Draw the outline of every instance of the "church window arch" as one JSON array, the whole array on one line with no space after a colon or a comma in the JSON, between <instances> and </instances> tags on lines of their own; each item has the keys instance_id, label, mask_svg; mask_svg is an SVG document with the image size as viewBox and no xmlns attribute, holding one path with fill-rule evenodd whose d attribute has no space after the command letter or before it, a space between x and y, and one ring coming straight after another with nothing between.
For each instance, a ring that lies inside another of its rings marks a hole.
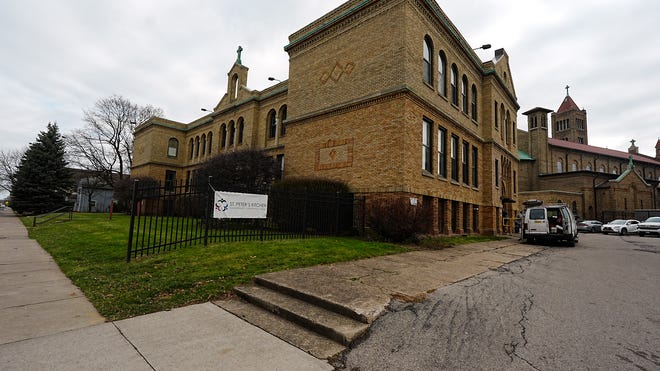
<instances>
[{"instance_id":1,"label":"church window arch","mask_svg":"<svg viewBox=\"0 0 660 371\"><path fill-rule=\"evenodd\" d=\"M466 75L462 75L461 87L462 109L463 113L468 114L468 80Z\"/></svg>"},{"instance_id":2,"label":"church window arch","mask_svg":"<svg viewBox=\"0 0 660 371\"><path fill-rule=\"evenodd\" d=\"M478 107L477 106L477 89L475 85L473 83L471 90L471 116L474 121L477 121L478 112L477 111Z\"/></svg>"},{"instance_id":3,"label":"church window arch","mask_svg":"<svg viewBox=\"0 0 660 371\"><path fill-rule=\"evenodd\" d=\"M558 173L562 173L563 171L563 163L562 159L558 159L557 162L557 171Z\"/></svg>"},{"instance_id":4,"label":"church window arch","mask_svg":"<svg viewBox=\"0 0 660 371\"><path fill-rule=\"evenodd\" d=\"M220 130L221 140L221 148L225 148L226 146L227 135L227 131L226 124L223 123L221 126Z\"/></svg>"},{"instance_id":5,"label":"church window arch","mask_svg":"<svg viewBox=\"0 0 660 371\"><path fill-rule=\"evenodd\" d=\"M240 117L238 120L238 137L237 142L239 145L243 143L244 129L244 121L243 117Z\"/></svg>"},{"instance_id":6,"label":"church window arch","mask_svg":"<svg viewBox=\"0 0 660 371\"><path fill-rule=\"evenodd\" d=\"M452 63L451 70L450 82L451 86L451 103L455 105L456 106L458 106L458 70L456 65Z\"/></svg>"},{"instance_id":7,"label":"church window arch","mask_svg":"<svg viewBox=\"0 0 660 371\"><path fill-rule=\"evenodd\" d=\"M277 117L275 109L271 109L268 114L267 119L268 134L268 138L275 138L277 131Z\"/></svg>"},{"instance_id":8,"label":"church window arch","mask_svg":"<svg viewBox=\"0 0 660 371\"><path fill-rule=\"evenodd\" d=\"M229 123L228 138L229 146L233 146L234 145L236 129L235 124L233 120L232 119Z\"/></svg>"},{"instance_id":9,"label":"church window arch","mask_svg":"<svg viewBox=\"0 0 660 371\"><path fill-rule=\"evenodd\" d=\"M285 136L286 132L285 119L286 121L287 115L287 105L283 105L280 109L278 114L280 123L280 135L281 137Z\"/></svg>"},{"instance_id":10,"label":"church window arch","mask_svg":"<svg viewBox=\"0 0 660 371\"><path fill-rule=\"evenodd\" d=\"M427 34L424 38L423 49L423 81L428 84L433 85L432 75L433 75L432 69L433 67L433 44L431 39Z\"/></svg>"},{"instance_id":11,"label":"church window arch","mask_svg":"<svg viewBox=\"0 0 660 371\"><path fill-rule=\"evenodd\" d=\"M231 87L232 89L231 96L232 100L238 99L237 98L239 87L239 81L238 74L234 74L232 78L232 83Z\"/></svg>"},{"instance_id":12,"label":"church window arch","mask_svg":"<svg viewBox=\"0 0 660 371\"><path fill-rule=\"evenodd\" d=\"M179 141L175 138L170 138L168 142L168 153L167 153L169 157L177 157L178 153L178 151Z\"/></svg>"},{"instance_id":13,"label":"church window arch","mask_svg":"<svg viewBox=\"0 0 660 371\"><path fill-rule=\"evenodd\" d=\"M447 75L446 71L447 67L446 55L445 55L444 51L440 50L438 58L438 94L446 97L447 95L446 83Z\"/></svg>"}]
</instances>

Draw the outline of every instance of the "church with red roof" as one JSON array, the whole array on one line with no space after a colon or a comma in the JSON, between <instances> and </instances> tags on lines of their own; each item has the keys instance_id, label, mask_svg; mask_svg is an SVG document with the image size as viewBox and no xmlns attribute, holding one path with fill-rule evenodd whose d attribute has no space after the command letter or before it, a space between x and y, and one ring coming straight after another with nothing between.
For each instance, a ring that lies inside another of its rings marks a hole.
<instances>
[{"instance_id":1,"label":"church with red roof","mask_svg":"<svg viewBox=\"0 0 660 371\"><path fill-rule=\"evenodd\" d=\"M605 222L617 218L640 218L651 209L660 209L660 138L655 147L655 156L641 154L633 138L627 152L588 145L588 126L586 110L580 108L569 94L567 85L565 97L556 112L539 106L522 113L527 116L528 130L518 129L519 157L519 198L524 199L540 199L546 202L559 202L569 204L574 212L580 219L597 219Z\"/></svg>"}]
</instances>

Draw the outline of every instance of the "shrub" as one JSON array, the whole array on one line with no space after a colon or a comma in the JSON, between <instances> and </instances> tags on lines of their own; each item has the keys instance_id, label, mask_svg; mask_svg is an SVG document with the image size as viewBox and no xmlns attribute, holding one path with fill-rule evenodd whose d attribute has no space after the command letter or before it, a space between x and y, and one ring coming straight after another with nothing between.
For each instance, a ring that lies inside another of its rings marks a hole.
<instances>
[{"instance_id":1,"label":"shrub","mask_svg":"<svg viewBox=\"0 0 660 371\"><path fill-rule=\"evenodd\" d=\"M232 152L217 155L202 164L202 166L197 170L195 182L198 186L205 187L209 176L213 176L211 182L214 189L231 192L252 193L266 193L279 173L276 161L271 157L266 155L263 151L251 149Z\"/></svg>"},{"instance_id":2,"label":"shrub","mask_svg":"<svg viewBox=\"0 0 660 371\"><path fill-rule=\"evenodd\" d=\"M409 241L414 238L416 234L423 230L423 222L425 213L423 207L410 205L406 198L399 198L401 199L376 200L368 204L367 209L367 226L387 241L398 242Z\"/></svg>"},{"instance_id":3,"label":"shrub","mask_svg":"<svg viewBox=\"0 0 660 371\"><path fill-rule=\"evenodd\" d=\"M115 181L113 191L114 189L114 198L117 203L114 212L123 212L130 213L131 209L131 205L134 182L136 179L140 179L139 187L141 188L154 187L159 186L159 182L155 179L150 177L135 177L131 178L125 178Z\"/></svg>"}]
</instances>

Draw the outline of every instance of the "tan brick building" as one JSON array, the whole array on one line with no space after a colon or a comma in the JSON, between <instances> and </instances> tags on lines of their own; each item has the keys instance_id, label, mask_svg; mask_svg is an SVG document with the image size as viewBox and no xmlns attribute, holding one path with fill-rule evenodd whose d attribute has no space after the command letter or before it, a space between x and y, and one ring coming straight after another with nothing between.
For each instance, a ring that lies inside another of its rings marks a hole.
<instances>
[{"instance_id":1,"label":"tan brick building","mask_svg":"<svg viewBox=\"0 0 660 371\"><path fill-rule=\"evenodd\" d=\"M134 176L176 179L190 177L196 166L213 154L247 148L262 148L281 162L284 177L312 176L343 180L356 192L367 196L368 200L383 197L415 202L428 213L428 233L456 234L471 233L493 234L502 232L502 215L513 215L517 210L518 147L515 122L519 108L506 52L502 49L496 51L493 61L482 62L434 0L351 0L291 35L284 49L290 55L289 79L262 91L248 90L247 85L248 68L242 65L240 52L228 75L227 93L210 114L187 124L156 118L140 125L135 132L135 149L132 172Z\"/></svg>"},{"instance_id":2,"label":"tan brick building","mask_svg":"<svg viewBox=\"0 0 660 371\"><path fill-rule=\"evenodd\" d=\"M540 199L546 202L555 202L559 201L569 204L578 217L586 219L602 219L606 221L619 216L632 215L635 210L660 208L660 139L656 145L654 158L641 154L633 139L628 152L614 150L588 145L587 114L584 109L580 109L568 93L556 112L545 108L537 107L524 113L528 118L528 130L518 130L520 167L520 199ZM549 127L552 132L552 139L548 135ZM546 119L551 111L551 120Z\"/></svg>"}]
</instances>

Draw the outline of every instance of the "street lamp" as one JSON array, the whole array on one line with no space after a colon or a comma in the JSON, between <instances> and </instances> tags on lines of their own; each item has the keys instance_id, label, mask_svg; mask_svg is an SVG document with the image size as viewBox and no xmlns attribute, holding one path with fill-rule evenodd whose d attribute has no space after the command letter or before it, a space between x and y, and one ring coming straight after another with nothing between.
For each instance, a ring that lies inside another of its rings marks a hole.
<instances>
[{"instance_id":1,"label":"street lamp","mask_svg":"<svg viewBox=\"0 0 660 371\"><path fill-rule=\"evenodd\" d=\"M489 49L491 48L491 44L485 44L481 46L473 49L473 50L477 51L476 50L480 49L484 50Z\"/></svg>"},{"instance_id":2,"label":"street lamp","mask_svg":"<svg viewBox=\"0 0 660 371\"><path fill-rule=\"evenodd\" d=\"M201 108L201 111L208 112L212 112L212 111L205 108Z\"/></svg>"},{"instance_id":3,"label":"street lamp","mask_svg":"<svg viewBox=\"0 0 660 371\"><path fill-rule=\"evenodd\" d=\"M268 77L269 82L270 81L273 81L282 82L282 81L273 77Z\"/></svg>"}]
</instances>

